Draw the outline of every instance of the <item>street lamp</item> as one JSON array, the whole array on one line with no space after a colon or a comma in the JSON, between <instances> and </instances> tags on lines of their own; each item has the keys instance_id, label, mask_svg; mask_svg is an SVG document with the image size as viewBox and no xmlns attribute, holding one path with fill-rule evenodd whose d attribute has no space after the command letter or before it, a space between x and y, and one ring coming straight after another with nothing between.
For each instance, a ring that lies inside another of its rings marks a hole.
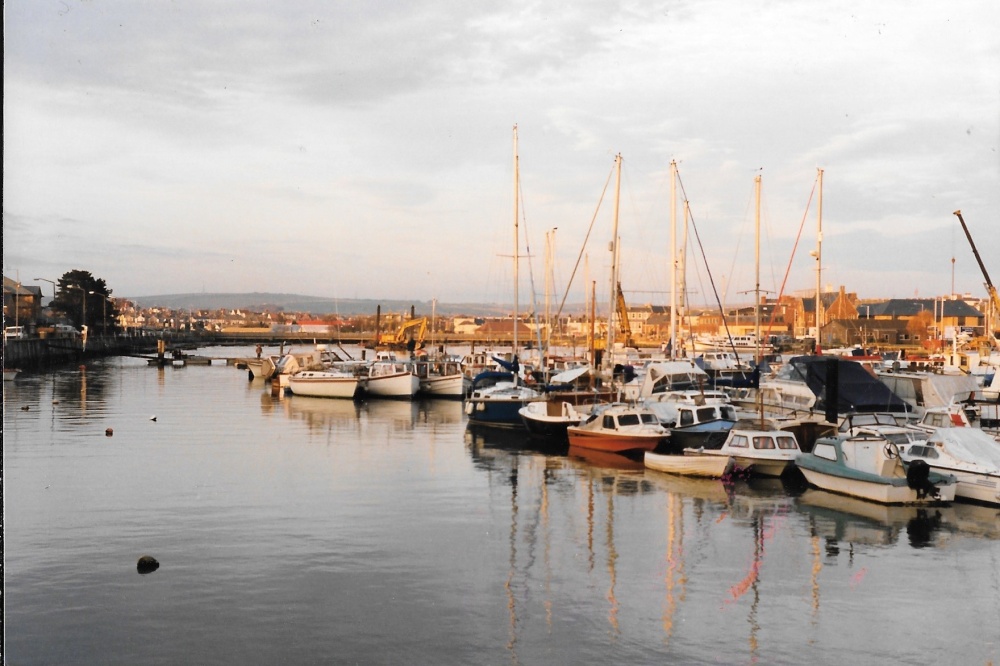
<instances>
[{"instance_id":1,"label":"street lamp","mask_svg":"<svg viewBox=\"0 0 1000 666\"><path fill-rule=\"evenodd\" d=\"M53 285L53 299L55 299L56 295L56 288L57 284L55 281L43 278L34 278L35 281L44 281L48 282Z\"/></svg>"},{"instance_id":2,"label":"street lamp","mask_svg":"<svg viewBox=\"0 0 1000 666\"><path fill-rule=\"evenodd\" d=\"M81 325L85 331L87 322L86 313L86 296L88 292L84 288L74 284L69 284L66 288L72 288L77 289L81 291L83 295L82 306L82 321Z\"/></svg>"},{"instance_id":3,"label":"street lamp","mask_svg":"<svg viewBox=\"0 0 1000 666\"><path fill-rule=\"evenodd\" d=\"M102 296L102 326L101 335L106 337L106 322L107 324L106 314L107 296L103 293L91 290L91 291L86 292L92 295L98 295Z\"/></svg>"}]
</instances>

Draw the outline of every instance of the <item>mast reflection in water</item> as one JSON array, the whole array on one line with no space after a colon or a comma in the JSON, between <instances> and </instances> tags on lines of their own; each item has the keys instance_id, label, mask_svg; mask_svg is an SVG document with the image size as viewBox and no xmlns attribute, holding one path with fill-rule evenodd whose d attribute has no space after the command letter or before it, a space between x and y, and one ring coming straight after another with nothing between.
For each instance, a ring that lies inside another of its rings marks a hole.
<instances>
[{"instance_id":1,"label":"mast reflection in water","mask_svg":"<svg viewBox=\"0 0 1000 666\"><path fill-rule=\"evenodd\" d=\"M1000 661L1000 513L995 508L957 504L933 509L887 508L775 483L689 479L651 472L630 459L588 455L529 439L523 432L468 429L461 403L450 401L378 402L271 396L267 386L225 365L151 368L138 358L113 360L41 374L25 373L4 390L5 657L9 663L160 664L192 662L375 663L801 663L983 663ZM135 561L146 553L161 562L156 572L139 576ZM935 631L913 632L932 620ZM223 352L248 357L251 349Z\"/></svg>"}]
</instances>

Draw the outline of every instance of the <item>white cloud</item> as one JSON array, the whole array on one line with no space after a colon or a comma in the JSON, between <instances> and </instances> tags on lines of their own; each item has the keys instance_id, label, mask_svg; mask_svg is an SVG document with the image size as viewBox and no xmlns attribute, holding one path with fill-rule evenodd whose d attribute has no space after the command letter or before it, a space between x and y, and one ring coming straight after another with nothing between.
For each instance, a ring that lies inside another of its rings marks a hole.
<instances>
[{"instance_id":1,"label":"white cloud","mask_svg":"<svg viewBox=\"0 0 1000 666\"><path fill-rule=\"evenodd\" d=\"M556 6L521 2L488 8L461 2L376 3L241 3L16 2L6 3L4 272L90 270L123 295L208 290L325 292L448 300L503 299L501 253L510 253L511 186L510 127L520 125L522 184L533 253L540 256L544 231L558 226L560 274L569 276L616 152L625 157L621 224L628 290L657 292L666 287L668 164L676 159L714 271L736 280L736 268L752 262L744 239L753 176L761 172L775 273L782 274L818 168L825 168L824 213L831 276L864 295L941 285L939 265L950 265L953 209L963 207L988 265L1000 255L990 216L1000 207L1000 118L998 8L982 3L828 3L821 8L786 1L757 6L723 0L693 3L586 2ZM608 197L588 248L592 275L602 290L610 229ZM814 278L809 261L796 259L793 281L808 286ZM956 267L967 291L980 288L977 266Z\"/></svg>"}]
</instances>

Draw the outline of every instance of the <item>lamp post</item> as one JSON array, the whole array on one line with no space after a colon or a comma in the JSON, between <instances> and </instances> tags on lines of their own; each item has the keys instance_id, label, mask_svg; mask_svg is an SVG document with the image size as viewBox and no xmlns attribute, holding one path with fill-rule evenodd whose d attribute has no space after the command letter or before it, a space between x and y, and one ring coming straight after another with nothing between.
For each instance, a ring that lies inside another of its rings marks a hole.
<instances>
[{"instance_id":1,"label":"lamp post","mask_svg":"<svg viewBox=\"0 0 1000 666\"><path fill-rule=\"evenodd\" d=\"M57 284L55 281L44 278L34 278L35 281L44 281L48 282L53 285L53 299L55 299L56 295L56 288Z\"/></svg>"},{"instance_id":2,"label":"lamp post","mask_svg":"<svg viewBox=\"0 0 1000 666\"><path fill-rule=\"evenodd\" d=\"M81 325L85 332L87 323L86 314L86 296L88 292L83 288L78 285L72 284L67 286L67 288L72 288L77 289L81 291L83 295L82 302L82 321Z\"/></svg>"},{"instance_id":3,"label":"lamp post","mask_svg":"<svg viewBox=\"0 0 1000 666\"><path fill-rule=\"evenodd\" d=\"M107 296L103 293L91 290L91 291L86 292L92 295L100 295L102 298L102 326L101 333L102 337L106 337L106 322L107 324L106 314Z\"/></svg>"}]
</instances>

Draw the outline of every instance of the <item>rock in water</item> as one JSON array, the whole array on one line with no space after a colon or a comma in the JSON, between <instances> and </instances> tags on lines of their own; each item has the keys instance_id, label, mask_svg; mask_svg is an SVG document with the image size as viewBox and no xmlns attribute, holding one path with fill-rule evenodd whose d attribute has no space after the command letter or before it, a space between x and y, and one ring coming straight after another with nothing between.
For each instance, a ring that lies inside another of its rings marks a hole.
<instances>
[{"instance_id":1,"label":"rock in water","mask_svg":"<svg viewBox=\"0 0 1000 666\"><path fill-rule=\"evenodd\" d=\"M137 566L137 572L140 574L147 574L156 571L159 567L159 562L151 556L147 555L143 555L138 559Z\"/></svg>"}]
</instances>

